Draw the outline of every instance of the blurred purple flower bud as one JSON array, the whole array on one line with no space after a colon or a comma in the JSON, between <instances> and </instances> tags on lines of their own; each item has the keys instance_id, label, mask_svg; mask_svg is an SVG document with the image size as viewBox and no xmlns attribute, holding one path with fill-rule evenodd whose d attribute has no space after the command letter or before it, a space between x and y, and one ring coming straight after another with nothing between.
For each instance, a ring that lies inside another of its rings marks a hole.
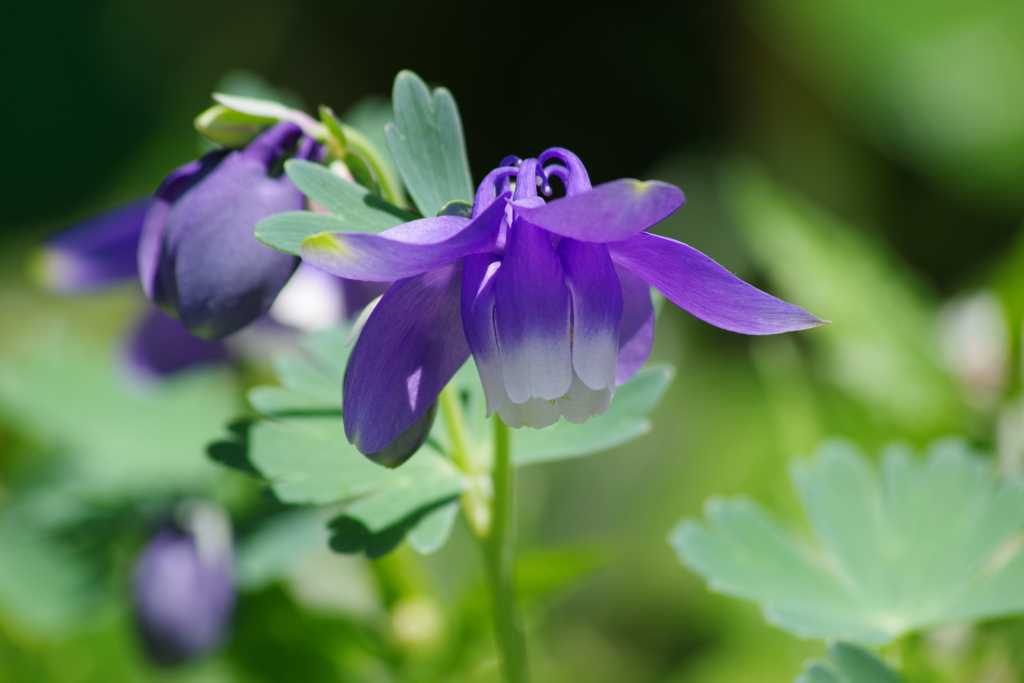
<instances>
[{"instance_id":1,"label":"blurred purple flower bud","mask_svg":"<svg viewBox=\"0 0 1024 683\"><path fill-rule=\"evenodd\" d=\"M91 292L135 279L137 275L137 254L140 232L152 198L147 196L117 207L80 222L51 236L35 253L30 262L30 269L35 279L46 288L56 292L72 294Z\"/></svg>"},{"instance_id":2,"label":"blurred purple flower bud","mask_svg":"<svg viewBox=\"0 0 1024 683\"><path fill-rule=\"evenodd\" d=\"M167 667L179 665L209 652L223 640L228 629L235 598L230 531L227 519L215 508L198 507L190 517L187 531L175 525L168 525L153 538L144 550L135 567L133 591L135 620L145 651L156 664Z\"/></svg>"},{"instance_id":3,"label":"blurred purple flower bud","mask_svg":"<svg viewBox=\"0 0 1024 683\"><path fill-rule=\"evenodd\" d=\"M222 342L202 339L189 333L179 320L172 318L152 307L138 323L124 350L129 370L144 377L161 377L170 375L196 365L224 362L228 360L228 351Z\"/></svg>"},{"instance_id":4,"label":"blurred purple flower bud","mask_svg":"<svg viewBox=\"0 0 1024 683\"><path fill-rule=\"evenodd\" d=\"M304 196L283 173L273 178L270 173L286 152L297 144L296 158L312 159L319 153L317 144L294 123L284 122L274 125L242 151L216 151L169 174L158 189L145 220L138 252L138 267L143 286L150 298L166 311L179 317L190 332L208 339L221 338L244 327L266 312L299 263L298 259L261 244L253 235L254 226L262 219L279 212L304 208Z\"/></svg>"}]
</instances>

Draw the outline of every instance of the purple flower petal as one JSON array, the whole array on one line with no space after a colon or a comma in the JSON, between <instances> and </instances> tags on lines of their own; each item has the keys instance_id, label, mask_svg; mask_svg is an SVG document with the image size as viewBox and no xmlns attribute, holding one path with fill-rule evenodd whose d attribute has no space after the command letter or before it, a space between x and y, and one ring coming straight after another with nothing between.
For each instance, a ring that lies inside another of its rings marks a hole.
<instances>
[{"instance_id":1,"label":"purple flower petal","mask_svg":"<svg viewBox=\"0 0 1024 683\"><path fill-rule=\"evenodd\" d=\"M557 251L562 263L571 298L572 312L572 363L574 372L587 387L594 390L607 388L613 391L616 385L616 371L619 342L618 338L623 309L623 300L621 286L607 248L600 244L588 243L566 238L560 242Z\"/></svg>"},{"instance_id":2,"label":"purple flower petal","mask_svg":"<svg viewBox=\"0 0 1024 683\"><path fill-rule=\"evenodd\" d=\"M495 320L506 390L512 402L521 403L530 398L553 400L565 394L572 381L569 293L565 283L565 273L547 233L517 218L509 233L507 249L495 283L496 310Z\"/></svg>"},{"instance_id":3,"label":"purple flower petal","mask_svg":"<svg viewBox=\"0 0 1024 683\"><path fill-rule=\"evenodd\" d=\"M426 441L433 426L437 411L437 403L435 402L428 407L425 413L421 416L409 427L400 433L398 437L381 449L374 452L365 454L368 459L384 467L393 468L400 466L416 453Z\"/></svg>"},{"instance_id":4,"label":"purple flower petal","mask_svg":"<svg viewBox=\"0 0 1024 683\"><path fill-rule=\"evenodd\" d=\"M797 307L763 292L737 278L707 256L687 245L661 236L644 233L607 246L614 262L631 271L664 294L669 300L693 315L713 325L730 331L755 335L772 334L815 327L825 322Z\"/></svg>"},{"instance_id":5,"label":"purple flower petal","mask_svg":"<svg viewBox=\"0 0 1024 683\"><path fill-rule=\"evenodd\" d=\"M202 339L190 334L179 320L172 318L155 308L151 308L135 330L130 340L127 351L128 360L133 370L147 376L166 376L196 365L223 362L229 358L224 343Z\"/></svg>"},{"instance_id":6,"label":"purple flower petal","mask_svg":"<svg viewBox=\"0 0 1024 683\"><path fill-rule=\"evenodd\" d=\"M136 278L138 274L136 254L143 222L152 198L144 197L89 218L61 231L47 239L35 256L34 270L42 284L51 290L63 293L81 293L90 292Z\"/></svg>"},{"instance_id":7,"label":"purple flower petal","mask_svg":"<svg viewBox=\"0 0 1024 683\"><path fill-rule=\"evenodd\" d=\"M305 202L304 196L284 174L274 179L268 175L272 147L278 155L299 139L300 129L293 123L279 123L258 138L252 151L232 152L200 181L191 185L172 205L167 215L153 288L154 301L163 308L177 314L190 331L205 338L220 338L245 326L265 313L298 265L298 259L261 244L253 234L254 226L265 217L284 211L301 209ZM307 155L316 153L313 146L305 142L299 150Z\"/></svg>"},{"instance_id":8,"label":"purple flower petal","mask_svg":"<svg viewBox=\"0 0 1024 683\"><path fill-rule=\"evenodd\" d=\"M154 195L152 202L145 216L139 243L137 257L138 272L144 291L149 298L155 301L165 298L157 290L156 275L164 243L167 219L173 205L184 193L201 181L212 172L228 153L228 150L218 150L205 155L200 159L181 166L167 175Z\"/></svg>"},{"instance_id":9,"label":"purple flower petal","mask_svg":"<svg viewBox=\"0 0 1024 683\"><path fill-rule=\"evenodd\" d=\"M494 247L505 211L505 201L495 201L486 211L473 220L457 216L441 216L421 219L400 225L379 234L333 232L310 236L303 241L301 251L302 259L321 270L343 278L366 281L389 282L420 274L470 254L486 251Z\"/></svg>"},{"instance_id":10,"label":"purple flower petal","mask_svg":"<svg viewBox=\"0 0 1024 683\"><path fill-rule=\"evenodd\" d=\"M556 166L544 169L544 173L554 173L561 178L566 187L566 195L573 196L590 190L592 186L587 172L583 164L575 154L563 148L549 148L538 157L539 164L544 164L550 160L560 161L566 166L562 167Z\"/></svg>"},{"instance_id":11,"label":"purple flower petal","mask_svg":"<svg viewBox=\"0 0 1024 683\"><path fill-rule=\"evenodd\" d=\"M648 229L678 209L684 202L683 193L675 186L659 181L642 182L634 179L622 179L599 185L582 193L553 200L545 205L533 208L516 205L516 213L534 225L561 236L589 242L609 242L620 241Z\"/></svg>"},{"instance_id":12,"label":"purple flower petal","mask_svg":"<svg viewBox=\"0 0 1024 683\"><path fill-rule=\"evenodd\" d=\"M344 304L343 315L345 319L351 320L357 317L368 304L382 295L391 283L382 283L340 279L338 285L342 287Z\"/></svg>"},{"instance_id":13,"label":"purple flower petal","mask_svg":"<svg viewBox=\"0 0 1024 683\"><path fill-rule=\"evenodd\" d=\"M501 265L500 256L492 254L468 255L464 260L464 271L461 296L462 319L467 341L477 368L485 394L488 416L497 410L505 396L505 389L501 358L498 347L495 325L495 280Z\"/></svg>"},{"instance_id":14,"label":"purple flower petal","mask_svg":"<svg viewBox=\"0 0 1024 683\"><path fill-rule=\"evenodd\" d=\"M344 383L343 414L347 438L362 453L373 453L384 449L426 413L444 387L470 354L462 324L460 308L460 287L463 262L458 261L417 276L395 282L384 295L369 318L353 349Z\"/></svg>"},{"instance_id":15,"label":"purple flower petal","mask_svg":"<svg viewBox=\"0 0 1024 683\"><path fill-rule=\"evenodd\" d=\"M623 310L619 333L619 345L616 375L616 384L621 385L633 377L648 359L652 348L654 337L655 312L652 304L649 285L638 276L620 266L614 266L620 282L623 300Z\"/></svg>"}]
</instances>

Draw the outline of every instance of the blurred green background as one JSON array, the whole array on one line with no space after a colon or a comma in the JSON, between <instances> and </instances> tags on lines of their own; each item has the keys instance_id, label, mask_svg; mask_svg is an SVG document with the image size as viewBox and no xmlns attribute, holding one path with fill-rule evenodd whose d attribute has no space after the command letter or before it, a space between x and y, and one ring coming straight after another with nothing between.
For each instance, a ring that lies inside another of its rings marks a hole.
<instances>
[{"instance_id":1,"label":"blurred green background","mask_svg":"<svg viewBox=\"0 0 1024 683\"><path fill-rule=\"evenodd\" d=\"M405 67L452 91L460 107L475 181L509 153L527 157L557 144L578 153L595 183L626 176L667 180L683 188L688 204L653 230L694 245L752 283L835 322L825 328L773 338L747 338L716 330L667 305L658 325L654 357L679 368L650 435L606 454L523 470L518 507L529 630L536 680L604 683L790 681L821 645L797 640L765 625L755 606L712 594L679 564L664 538L679 517L697 515L707 495L746 492L792 519L797 515L785 467L827 435L845 434L871 451L893 439L918 444L957 431L992 451L1004 471L1019 470L1024 442L1020 339L1024 305L1024 5L1017 0L768 0L646 3L605 12L581 1L540 5L234 0L46 2L7 7L3 68L5 155L0 240L0 681L493 681L494 666L475 551L464 528L440 553L423 560L405 548L380 563L329 555L318 538L280 580L250 583L240 603L233 638L220 654L178 672L155 671L140 657L126 613L129 566L158 511L182 495L214 498L233 512L240 535L279 509L256 484L208 462L202 449L243 406L243 387L266 376L261 366L184 376L155 393L123 385L112 358L143 302L133 288L71 300L41 292L28 281L24 264L29 249L49 231L152 190L170 169L197 156L200 142L191 124L225 74L244 69L296 94L309 108L323 102L341 113L366 96L388 97L394 73ZM1019 625L1002 623L1007 653L1019 648ZM1005 680L1020 680L1009 654L985 655L1005 664Z\"/></svg>"}]
</instances>

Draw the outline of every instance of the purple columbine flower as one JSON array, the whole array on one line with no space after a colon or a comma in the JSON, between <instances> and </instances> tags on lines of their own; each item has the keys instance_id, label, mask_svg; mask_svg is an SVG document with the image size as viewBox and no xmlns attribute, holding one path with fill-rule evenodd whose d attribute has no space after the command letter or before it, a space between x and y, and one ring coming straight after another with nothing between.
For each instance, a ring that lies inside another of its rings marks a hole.
<instances>
[{"instance_id":1,"label":"purple columbine flower","mask_svg":"<svg viewBox=\"0 0 1024 683\"><path fill-rule=\"evenodd\" d=\"M188 530L171 524L159 532L146 547L137 562L134 573L133 590L135 620L145 651L156 664L169 667L178 665L209 652L221 642L227 632L236 596L233 577L231 540L227 521L221 514L192 514Z\"/></svg>"},{"instance_id":2,"label":"purple columbine flower","mask_svg":"<svg viewBox=\"0 0 1024 683\"><path fill-rule=\"evenodd\" d=\"M241 151L217 150L168 174L158 190L146 216L138 252L138 269L146 293L158 306L179 318L192 333L208 339L218 339L240 329L265 313L298 265L298 259L261 244L253 235L255 225L264 218L283 211L304 209L305 198L285 175L270 175L290 149L296 145L295 158L311 159L319 154L319 146L294 123L278 122Z\"/></svg>"},{"instance_id":3,"label":"purple columbine flower","mask_svg":"<svg viewBox=\"0 0 1024 683\"><path fill-rule=\"evenodd\" d=\"M634 376L648 356L653 342L654 315L648 285L685 310L718 327L746 334L769 334L815 327L824 321L745 283L700 252L680 242L644 232L683 205L683 192L664 182L622 179L592 187L584 165L569 151L553 147L537 158L495 168L478 187L470 218L445 215L408 222L379 234L325 233L305 240L301 257L318 268L342 277L370 281L395 281L369 317L351 356L344 384L343 411L347 438L363 453L376 454L427 413L443 387L472 354L486 394L488 415L495 410L510 427L545 427L563 417L577 424L606 411L617 385ZM559 176L567 191L564 197L546 201L536 193L539 185L550 196L549 176Z\"/></svg>"}]
</instances>

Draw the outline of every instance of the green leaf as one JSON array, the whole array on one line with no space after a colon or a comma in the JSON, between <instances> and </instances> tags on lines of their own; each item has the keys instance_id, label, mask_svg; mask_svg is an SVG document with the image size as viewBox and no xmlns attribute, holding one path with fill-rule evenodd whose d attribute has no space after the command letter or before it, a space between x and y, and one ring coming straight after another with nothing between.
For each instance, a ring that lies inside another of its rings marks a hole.
<instances>
[{"instance_id":1,"label":"green leaf","mask_svg":"<svg viewBox=\"0 0 1024 683\"><path fill-rule=\"evenodd\" d=\"M351 346L347 345L348 327L342 326L308 335L303 338L302 345L310 358L301 358L288 354L281 354L274 359L273 365L282 386L262 386L253 388L248 395L249 402L257 411L267 416L325 415L340 414L341 406L341 385Z\"/></svg>"},{"instance_id":2,"label":"green leaf","mask_svg":"<svg viewBox=\"0 0 1024 683\"><path fill-rule=\"evenodd\" d=\"M521 429L513 432L513 458L516 466L578 457L610 449L644 435L651 430L651 422L647 416L659 403L674 374L674 369L667 365L649 364L640 370L633 379L619 387L609 409L604 416L592 418L582 425L573 424L563 420L543 430Z\"/></svg>"},{"instance_id":3,"label":"green leaf","mask_svg":"<svg viewBox=\"0 0 1024 683\"><path fill-rule=\"evenodd\" d=\"M900 683L901 678L883 662L870 652L855 646L840 642L835 642L828 647L828 654L841 676L851 683Z\"/></svg>"},{"instance_id":4,"label":"green leaf","mask_svg":"<svg viewBox=\"0 0 1024 683\"><path fill-rule=\"evenodd\" d=\"M792 475L819 547L811 550L785 532L755 504L747 499L711 500L706 508L708 522L683 521L670 535L670 542L688 567L707 580L712 590L760 602L767 621L799 636L881 645L907 633L957 622L995 618L1024 611L1024 557L1019 546L1007 543L1024 525L1024 484L1015 479L994 480L989 461L976 456L963 441L949 439L933 443L925 460L915 459L906 447L891 447L883 454L880 473L848 442L837 440L824 442L813 460L793 466Z\"/></svg>"},{"instance_id":5,"label":"green leaf","mask_svg":"<svg viewBox=\"0 0 1024 683\"><path fill-rule=\"evenodd\" d=\"M451 533L460 508L458 499L457 499L432 510L420 520L408 535L410 545L418 552L422 554L429 554L438 550L444 545Z\"/></svg>"},{"instance_id":6,"label":"green leaf","mask_svg":"<svg viewBox=\"0 0 1024 683\"><path fill-rule=\"evenodd\" d=\"M260 473L252 464L249 458L249 433L254 420L247 418L239 418L228 424L227 429L231 433L229 437L212 442L207 447L207 453L210 458L221 465L232 468L251 476L261 477Z\"/></svg>"},{"instance_id":7,"label":"green leaf","mask_svg":"<svg viewBox=\"0 0 1024 683\"><path fill-rule=\"evenodd\" d=\"M218 93L213 93L213 99L228 109L254 117L279 121L290 121L300 126L307 135L318 136L318 129L319 125L313 118L301 111L293 109L278 102L256 98Z\"/></svg>"},{"instance_id":8,"label":"green leaf","mask_svg":"<svg viewBox=\"0 0 1024 683\"><path fill-rule=\"evenodd\" d=\"M307 508L298 508L281 513L263 523L260 528L240 541L236 553L236 579L238 587L244 591L259 591L284 576L297 561L327 541L328 537L323 511Z\"/></svg>"},{"instance_id":9,"label":"green leaf","mask_svg":"<svg viewBox=\"0 0 1024 683\"><path fill-rule=\"evenodd\" d=\"M255 234L260 241L278 250L298 255L302 240L311 235L333 231L378 233L411 220L416 220L416 216L390 204L363 187L345 180L321 165L293 158L285 163L285 169L290 179L305 195L331 213L327 215L310 211L284 212L268 217L256 225Z\"/></svg>"},{"instance_id":10,"label":"green leaf","mask_svg":"<svg viewBox=\"0 0 1024 683\"><path fill-rule=\"evenodd\" d=\"M311 211L288 211L272 215L259 222L255 228L255 235L258 240L271 247L283 252L298 256L300 252L302 241L307 237L325 232L343 231L350 230L350 223L333 216Z\"/></svg>"},{"instance_id":11,"label":"green leaf","mask_svg":"<svg viewBox=\"0 0 1024 683\"><path fill-rule=\"evenodd\" d=\"M346 139L340 123L337 119L332 109L322 104L319 108L320 120L327 130L327 145L330 152L338 159L344 159L345 155Z\"/></svg>"},{"instance_id":12,"label":"green leaf","mask_svg":"<svg viewBox=\"0 0 1024 683\"><path fill-rule=\"evenodd\" d=\"M903 679L873 654L858 647L837 641L828 647L828 654L835 668L818 661L809 661L795 683L902 683Z\"/></svg>"},{"instance_id":13,"label":"green leaf","mask_svg":"<svg viewBox=\"0 0 1024 683\"><path fill-rule=\"evenodd\" d=\"M347 512L331 521L330 526L332 533L330 545L336 552L349 554L364 553L369 559L375 559L391 552L408 534L412 547L424 555L440 548L447 539L458 511L458 498L444 499L420 507L395 505L398 500L391 496L389 502L392 511L387 515L392 521L377 529L361 515L359 510ZM380 500L376 505L380 511Z\"/></svg>"},{"instance_id":14,"label":"green leaf","mask_svg":"<svg viewBox=\"0 0 1024 683\"><path fill-rule=\"evenodd\" d=\"M352 347L349 341L351 329L348 325L341 325L333 328L308 334L302 338L301 345L319 371L323 374L325 380L337 387L341 386Z\"/></svg>"},{"instance_id":15,"label":"green leaf","mask_svg":"<svg viewBox=\"0 0 1024 683\"><path fill-rule=\"evenodd\" d=\"M251 115L235 111L223 105L218 104L206 110L194 120L194 125L199 132L214 143L232 149L239 149L245 147L262 132L267 128L275 123L276 119Z\"/></svg>"},{"instance_id":16,"label":"green leaf","mask_svg":"<svg viewBox=\"0 0 1024 683\"><path fill-rule=\"evenodd\" d=\"M104 595L105 586L102 577L83 555L61 544L51 530L39 526L39 515L23 506L5 510L0 517L0 613L30 634L51 636L66 634L95 619L96 611Z\"/></svg>"},{"instance_id":17,"label":"green leaf","mask_svg":"<svg viewBox=\"0 0 1024 683\"><path fill-rule=\"evenodd\" d=\"M390 204L371 193L365 188L345 180L322 165L299 159L290 159L284 166L290 180L312 200L341 220L349 223L348 231L379 233L388 228L415 219L414 215Z\"/></svg>"},{"instance_id":18,"label":"green leaf","mask_svg":"<svg viewBox=\"0 0 1024 683\"><path fill-rule=\"evenodd\" d=\"M390 102L383 98L370 96L361 100L344 113L343 119L348 125L342 125L351 151L357 153L367 161L376 174L385 198L394 205L406 207L405 188L398 170L388 151L384 127L393 121L393 111Z\"/></svg>"},{"instance_id":19,"label":"green leaf","mask_svg":"<svg viewBox=\"0 0 1024 683\"><path fill-rule=\"evenodd\" d=\"M388 147L412 198L422 215L433 216L450 200L473 201L475 195L467 158L461 122L457 106L450 92L443 88L436 89L431 93L424 82L413 72L405 70L397 74L393 89L394 123L385 127Z\"/></svg>"},{"instance_id":20,"label":"green leaf","mask_svg":"<svg viewBox=\"0 0 1024 683\"><path fill-rule=\"evenodd\" d=\"M261 420L250 426L247 443L248 462L268 480L279 501L292 504L345 504L345 512L331 523L331 546L340 552L363 552L374 558L393 549L408 533L415 530L414 545L423 552L430 552L445 542L458 508L456 500L465 487L463 475L445 458L427 447L402 467L392 470L377 465L358 452L346 439L341 415L340 386L351 347L346 346L349 328L345 326L307 336L302 342L309 359L280 355L273 363L283 387L255 387L248 397L255 408L273 420ZM219 445L224 459L229 459L240 443Z\"/></svg>"},{"instance_id":21,"label":"green leaf","mask_svg":"<svg viewBox=\"0 0 1024 683\"><path fill-rule=\"evenodd\" d=\"M805 665L805 669L796 679L795 683L844 683L842 679L831 669L826 665L821 662L812 660Z\"/></svg>"},{"instance_id":22,"label":"green leaf","mask_svg":"<svg viewBox=\"0 0 1024 683\"><path fill-rule=\"evenodd\" d=\"M273 366L283 387L262 386L253 388L248 394L249 403L259 412L268 416L277 416L310 413L335 413L340 415L341 407L341 389L340 382L333 382L311 363L304 359L289 355L281 355L274 359Z\"/></svg>"},{"instance_id":23,"label":"green leaf","mask_svg":"<svg viewBox=\"0 0 1024 683\"><path fill-rule=\"evenodd\" d=\"M248 437L211 446L211 455L224 463L243 468L248 463L268 479L279 501L294 504L345 504L345 512L333 521L331 546L340 552L363 552L372 557L389 551L407 535L415 549L426 554L440 547L448 537L459 508L457 499L467 487L467 477L439 452L449 452L452 446L444 420L436 420L427 446L402 466L390 471L371 462L346 441L340 411L340 387L351 348L346 345L349 329L345 326L305 337L303 344L309 358L284 355L273 362L282 386L253 388L248 395L253 407L269 419L250 424ZM540 432L523 430L527 446L519 451L517 465L578 456L619 445L651 429L646 414L656 406L673 374L667 367L653 365L641 370L633 380L621 387L607 414L583 426L564 423ZM474 364L468 363L453 378L465 411L463 441L472 461L484 471L493 446L491 426L485 418L485 399ZM244 448L248 457L240 457L238 450Z\"/></svg>"},{"instance_id":24,"label":"green leaf","mask_svg":"<svg viewBox=\"0 0 1024 683\"><path fill-rule=\"evenodd\" d=\"M355 502L347 508L345 515L360 520L371 532L378 532L388 528L419 511L455 497L463 491L462 476L447 459L437 454L424 450L403 467L387 471L388 475L374 493Z\"/></svg>"},{"instance_id":25,"label":"green leaf","mask_svg":"<svg viewBox=\"0 0 1024 683\"><path fill-rule=\"evenodd\" d=\"M117 367L113 351L65 335L33 335L30 346L18 352L7 353L0 363L0 413L22 433L62 456L61 467L68 487L91 499L114 502L144 499L158 495L210 492L217 482L217 472L204 457L206 444L239 409L234 378L224 370L185 373L158 383L133 385L125 381L123 369Z\"/></svg>"},{"instance_id":26,"label":"green leaf","mask_svg":"<svg viewBox=\"0 0 1024 683\"><path fill-rule=\"evenodd\" d=\"M276 495L282 502L296 504L324 504L347 500L372 492L384 484L387 471L369 461L347 442L341 416L311 417L261 422L252 425L250 436L250 458L253 464L271 483Z\"/></svg>"}]
</instances>

